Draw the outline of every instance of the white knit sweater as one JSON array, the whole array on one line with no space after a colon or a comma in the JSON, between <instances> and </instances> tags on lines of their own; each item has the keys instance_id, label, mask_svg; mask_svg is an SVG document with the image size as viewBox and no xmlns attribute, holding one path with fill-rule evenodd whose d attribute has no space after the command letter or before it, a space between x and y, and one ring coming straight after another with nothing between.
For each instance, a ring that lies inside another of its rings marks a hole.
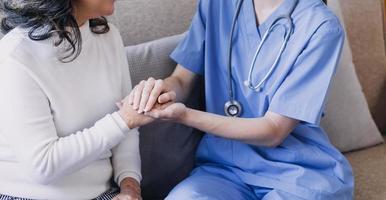
<instances>
[{"instance_id":1,"label":"white knit sweater","mask_svg":"<svg viewBox=\"0 0 386 200\"><path fill-rule=\"evenodd\" d=\"M141 181L139 146L139 135L136 129L130 130L116 111L116 103L125 97L130 91L131 85L127 62L122 41L118 30L110 24L111 29L108 33L99 35L91 32L88 22L80 28L83 40L82 51L79 57L75 61L68 63L59 62L58 58L60 51L52 45L52 40L36 41L29 39L25 29L17 28L6 35L0 42L0 194L35 199L93 199L110 188L110 180L112 176L118 184L124 177L132 177Z\"/></svg>"}]
</instances>

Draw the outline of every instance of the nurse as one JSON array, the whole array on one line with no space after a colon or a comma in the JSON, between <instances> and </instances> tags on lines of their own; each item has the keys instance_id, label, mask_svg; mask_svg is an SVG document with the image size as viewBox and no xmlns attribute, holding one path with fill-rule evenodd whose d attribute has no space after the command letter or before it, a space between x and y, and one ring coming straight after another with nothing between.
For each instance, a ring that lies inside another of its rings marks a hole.
<instances>
[{"instance_id":1,"label":"nurse","mask_svg":"<svg viewBox=\"0 0 386 200\"><path fill-rule=\"evenodd\" d=\"M245 0L241 3L237 0L201 0L189 31L171 56L179 64L171 76L164 80L149 79L140 83L126 99L124 103L131 104L140 113L164 120L170 120L194 127L207 133L202 140L197 151L197 166L190 176L171 191L166 199L210 199L319 200L352 200L354 184L352 170L347 160L330 142L320 123L328 90L335 72L344 40L344 32L336 16L319 0ZM199 75L205 77L206 112L190 109L179 103L186 98Z\"/></svg>"}]
</instances>

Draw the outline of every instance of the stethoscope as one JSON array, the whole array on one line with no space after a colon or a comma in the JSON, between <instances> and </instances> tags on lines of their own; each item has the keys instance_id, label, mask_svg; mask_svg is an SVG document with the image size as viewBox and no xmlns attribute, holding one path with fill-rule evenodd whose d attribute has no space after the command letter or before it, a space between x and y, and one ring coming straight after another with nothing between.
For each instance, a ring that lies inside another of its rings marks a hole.
<instances>
[{"instance_id":1,"label":"stethoscope","mask_svg":"<svg viewBox=\"0 0 386 200\"><path fill-rule=\"evenodd\" d=\"M292 33L294 29L293 21L291 16L296 7L298 0L293 0L295 1L292 6L288 13L281 16L274 20L270 27L266 32L263 37L257 49L250 67L247 81L244 82L244 85L250 89L256 92L261 92L263 84L265 83L272 74L278 63L286 47ZM253 85L253 79L252 75L254 70L257 58L264 44L267 40L269 35L277 26L284 26L285 30L285 34L284 41L276 58L273 64L267 73L257 85ZM233 20L229 39L228 56L228 89L229 101L225 103L224 109L227 116L234 117L239 117L242 113L242 106L240 102L235 99L233 86L232 83L232 66L231 68L232 60L232 42L235 28L239 14L243 4L244 0L239 0L235 14ZM277 22L282 19L286 19L290 24L289 29L286 25L278 23Z\"/></svg>"}]
</instances>

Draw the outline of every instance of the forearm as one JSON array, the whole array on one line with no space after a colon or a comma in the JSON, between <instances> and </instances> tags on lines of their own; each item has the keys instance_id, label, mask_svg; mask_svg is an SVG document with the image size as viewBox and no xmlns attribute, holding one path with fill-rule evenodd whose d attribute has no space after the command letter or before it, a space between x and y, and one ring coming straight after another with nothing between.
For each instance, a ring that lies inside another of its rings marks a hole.
<instances>
[{"instance_id":1,"label":"forearm","mask_svg":"<svg viewBox=\"0 0 386 200\"><path fill-rule=\"evenodd\" d=\"M14 146L20 160L20 164L25 166L33 180L42 184L48 184L62 177L75 172L87 166L94 161L99 159L103 154L121 141L125 136L125 134L110 116L107 116L100 120L92 127L75 133L68 136L59 138L56 133L53 126L45 129L37 129L39 126L21 126L16 129L11 127L6 129L8 134L6 137L10 143L15 144Z\"/></svg>"},{"instance_id":2,"label":"forearm","mask_svg":"<svg viewBox=\"0 0 386 200\"><path fill-rule=\"evenodd\" d=\"M217 115L196 110L192 109L187 109L186 113L180 122L184 124L198 129L205 132L213 134L217 136L241 141L250 144L258 146L268 146L270 147L278 145L280 139L276 125L269 119L265 117L249 119L243 118L234 118Z\"/></svg>"},{"instance_id":3,"label":"forearm","mask_svg":"<svg viewBox=\"0 0 386 200\"><path fill-rule=\"evenodd\" d=\"M142 180L141 171L141 160L139 148L139 133L137 129L134 129L129 132L128 136L117 145L112 151L113 152L112 161L114 172L114 180L119 186L125 178L131 178L135 179L139 184Z\"/></svg>"}]
</instances>

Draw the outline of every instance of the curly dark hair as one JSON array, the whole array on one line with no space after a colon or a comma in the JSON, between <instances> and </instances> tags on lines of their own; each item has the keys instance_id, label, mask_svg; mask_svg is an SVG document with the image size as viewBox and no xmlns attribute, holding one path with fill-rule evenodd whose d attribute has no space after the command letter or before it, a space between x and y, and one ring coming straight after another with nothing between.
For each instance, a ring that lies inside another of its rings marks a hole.
<instances>
[{"instance_id":1,"label":"curly dark hair","mask_svg":"<svg viewBox=\"0 0 386 200\"><path fill-rule=\"evenodd\" d=\"M0 10L4 16L1 21L1 29L4 34L6 34L17 26L28 29L28 35L31 40L39 41L51 38L54 34L58 36L58 40L53 44L57 47L66 41L69 45L65 49L65 54L59 59L63 62L70 62L77 58L81 51L82 43L82 39L79 27L75 18L73 15L73 6L71 0L1 0ZM93 33L100 34L107 33L110 29L106 18L102 16L101 17L89 20L90 29Z\"/></svg>"}]
</instances>

